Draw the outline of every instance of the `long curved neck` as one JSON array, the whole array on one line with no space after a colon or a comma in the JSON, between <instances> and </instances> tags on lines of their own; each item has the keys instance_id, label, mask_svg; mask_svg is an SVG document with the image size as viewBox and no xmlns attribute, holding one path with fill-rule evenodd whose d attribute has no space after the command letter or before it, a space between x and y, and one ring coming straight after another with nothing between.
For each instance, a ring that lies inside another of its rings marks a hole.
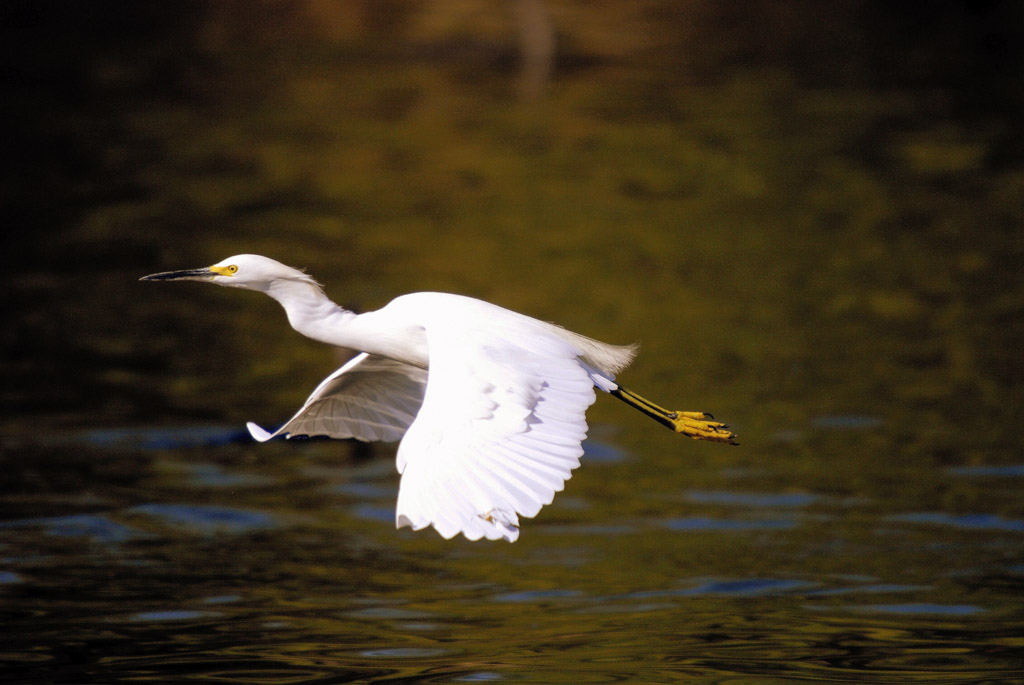
<instances>
[{"instance_id":1,"label":"long curved neck","mask_svg":"<svg viewBox=\"0 0 1024 685\"><path fill-rule=\"evenodd\" d=\"M329 344L346 347L358 347L349 333L352 323L358 315L341 307L329 299L317 285L308 282L281 279L273 281L265 292L280 303L286 312L290 325L298 332L310 338Z\"/></svg>"}]
</instances>

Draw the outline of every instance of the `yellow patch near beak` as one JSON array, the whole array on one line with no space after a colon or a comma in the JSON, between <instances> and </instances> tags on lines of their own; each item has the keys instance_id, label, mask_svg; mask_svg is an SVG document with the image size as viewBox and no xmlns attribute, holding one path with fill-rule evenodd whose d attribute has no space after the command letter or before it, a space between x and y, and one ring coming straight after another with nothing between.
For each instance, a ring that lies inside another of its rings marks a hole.
<instances>
[{"instance_id":1,"label":"yellow patch near beak","mask_svg":"<svg viewBox=\"0 0 1024 685\"><path fill-rule=\"evenodd\" d=\"M219 275L224 276L233 276L237 271L237 266L233 265L226 266L213 266L209 267L209 270Z\"/></svg>"}]
</instances>

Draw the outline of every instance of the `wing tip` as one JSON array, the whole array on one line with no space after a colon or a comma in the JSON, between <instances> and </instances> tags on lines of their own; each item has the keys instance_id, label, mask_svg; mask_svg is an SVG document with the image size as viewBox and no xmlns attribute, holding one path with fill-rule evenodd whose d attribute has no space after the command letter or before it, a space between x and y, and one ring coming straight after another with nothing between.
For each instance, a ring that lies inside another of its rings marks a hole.
<instances>
[{"instance_id":1,"label":"wing tip","mask_svg":"<svg viewBox=\"0 0 1024 685\"><path fill-rule=\"evenodd\" d=\"M246 426L251 436L258 442L265 442L269 440L273 437L273 434L252 422L247 422Z\"/></svg>"},{"instance_id":2,"label":"wing tip","mask_svg":"<svg viewBox=\"0 0 1024 685\"><path fill-rule=\"evenodd\" d=\"M502 520L492 516L478 516L471 522L465 522L460 526L448 526L429 520L425 517L416 517L415 519L404 513L396 513L396 529L408 527L415 531L419 531L431 526L446 540L451 539L460 533L471 541L476 541L482 538L493 540L503 539L510 543L517 541L519 537L518 517L512 514L513 520Z\"/></svg>"}]
</instances>

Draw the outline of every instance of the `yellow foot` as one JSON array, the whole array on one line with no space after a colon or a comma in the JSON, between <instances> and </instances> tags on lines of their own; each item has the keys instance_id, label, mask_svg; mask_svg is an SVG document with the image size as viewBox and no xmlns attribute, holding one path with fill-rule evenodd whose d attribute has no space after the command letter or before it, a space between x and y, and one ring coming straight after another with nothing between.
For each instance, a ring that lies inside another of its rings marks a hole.
<instances>
[{"instance_id":1,"label":"yellow foot","mask_svg":"<svg viewBox=\"0 0 1024 685\"><path fill-rule=\"evenodd\" d=\"M670 411L619 385L610 394L675 431L696 439L738 445L735 434L728 430L729 426L723 423L715 422L713 415L703 412Z\"/></svg>"},{"instance_id":2,"label":"yellow foot","mask_svg":"<svg viewBox=\"0 0 1024 685\"><path fill-rule=\"evenodd\" d=\"M738 436L728 430L729 425L713 421L714 417L710 414L702 412L689 412L677 411L669 413L667 417L671 422L675 431L697 440L704 440L734 444L740 444L735 440Z\"/></svg>"}]
</instances>

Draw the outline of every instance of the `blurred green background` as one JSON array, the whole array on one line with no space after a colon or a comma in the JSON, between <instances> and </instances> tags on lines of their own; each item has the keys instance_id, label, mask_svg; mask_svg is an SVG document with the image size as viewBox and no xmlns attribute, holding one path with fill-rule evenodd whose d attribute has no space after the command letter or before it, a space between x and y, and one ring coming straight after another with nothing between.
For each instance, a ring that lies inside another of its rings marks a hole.
<instances>
[{"instance_id":1,"label":"blurred green background","mask_svg":"<svg viewBox=\"0 0 1024 685\"><path fill-rule=\"evenodd\" d=\"M1024 443L1018 414L1024 402L1024 4L1012 0L838 1L275 0L56 2L0 2L0 88L3 96L0 375L0 622L6 629L0 675L82 683L208 675L254 682L306 682L471 680L666 682L681 677L980 682L1020 672ZM603 396L588 414L592 430L583 467L512 545L484 545L395 529L393 447L295 441L256 445L238 436L246 419L276 427L340 361L339 353L292 332L277 304L261 295L192 284L138 283L149 272L204 266L250 251L308 270L341 305L368 311L407 291L445 290L482 298L609 342L643 345L623 384L671 408L713 411L741 434L740 448L689 442Z\"/></svg>"},{"instance_id":2,"label":"blurred green background","mask_svg":"<svg viewBox=\"0 0 1024 685\"><path fill-rule=\"evenodd\" d=\"M373 1L279 0L165 3L7 2L2 9L5 106L3 284L8 313L2 341L4 431L49 430L69 425L283 417L333 364L332 353L290 332L274 304L251 295L137 284L136 277L157 270L207 265L236 252L257 252L310 270L341 304L369 310L408 290L446 290L482 297L610 342L641 341L642 353L627 379L669 403L726 414L754 440L818 414L865 413L882 417L910 442L949 430L992 445L1019 444L1015 408L1021 404L1024 286L1021 267L1024 148L1021 142L1024 11L1017 2L709 2Z\"/></svg>"}]
</instances>

